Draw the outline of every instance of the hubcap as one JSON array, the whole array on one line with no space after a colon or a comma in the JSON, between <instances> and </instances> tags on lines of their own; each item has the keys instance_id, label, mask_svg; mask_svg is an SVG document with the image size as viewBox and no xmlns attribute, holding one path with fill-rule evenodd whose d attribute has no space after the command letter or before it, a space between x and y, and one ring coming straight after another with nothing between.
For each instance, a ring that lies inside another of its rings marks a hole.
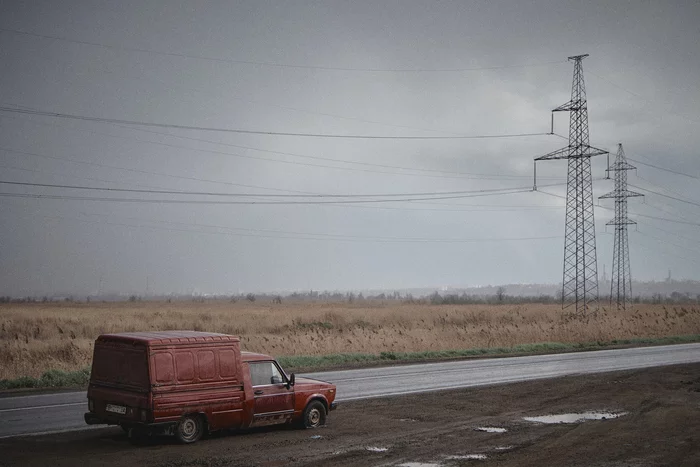
<instances>
[{"instance_id":1,"label":"hubcap","mask_svg":"<svg viewBox=\"0 0 700 467\"><path fill-rule=\"evenodd\" d=\"M312 409L309 414L309 421L310 425L314 426L318 424L320 420L321 415L318 409Z\"/></svg>"},{"instance_id":2,"label":"hubcap","mask_svg":"<svg viewBox=\"0 0 700 467\"><path fill-rule=\"evenodd\" d=\"M181 432L182 432L184 436L189 437L188 438L193 436L195 434L196 430L196 424L194 420L190 419L186 419L182 424L181 428Z\"/></svg>"}]
</instances>

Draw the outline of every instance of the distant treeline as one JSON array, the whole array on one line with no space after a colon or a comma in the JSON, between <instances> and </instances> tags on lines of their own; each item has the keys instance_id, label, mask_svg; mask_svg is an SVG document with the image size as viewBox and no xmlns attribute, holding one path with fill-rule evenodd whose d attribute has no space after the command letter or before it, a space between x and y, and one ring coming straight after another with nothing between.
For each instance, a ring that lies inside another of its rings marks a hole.
<instances>
[{"instance_id":1,"label":"distant treeline","mask_svg":"<svg viewBox=\"0 0 700 467\"><path fill-rule=\"evenodd\" d=\"M368 301L388 301L412 304L438 305L479 304L519 304L532 303L555 304L560 302L560 297L546 294L532 295L509 295L504 287L498 287L494 294L440 293L436 291L428 295L415 296L409 293L392 292L366 295L362 293L330 291L309 291L280 294L252 293L228 295L156 295L144 297L138 295L101 297L89 296L83 300L70 296L65 297L33 296L22 297L0 296L0 303L53 303L60 302L73 303L112 302L127 301L131 302L152 301L190 301L198 303L209 301L229 301L234 303L240 301L280 304L284 302L344 302L348 303ZM631 298L630 303L659 304L669 304L700 303L700 294L694 295L675 291L667 295L657 293L642 297L638 296ZM600 295L600 303L609 302L609 296Z\"/></svg>"}]
</instances>

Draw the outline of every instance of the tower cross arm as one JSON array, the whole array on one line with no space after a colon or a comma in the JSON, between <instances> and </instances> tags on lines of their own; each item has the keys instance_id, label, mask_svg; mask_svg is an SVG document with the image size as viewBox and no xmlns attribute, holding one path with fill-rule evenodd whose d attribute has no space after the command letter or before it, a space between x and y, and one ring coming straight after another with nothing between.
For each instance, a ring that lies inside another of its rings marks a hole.
<instances>
[{"instance_id":1,"label":"tower cross arm","mask_svg":"<svg viewBox=\"0 0 700 467\"><path fill-rule=\"evenodd\" d=\"M644 196L643 194L624 189L626 190L619 190L615 191L599 196L599 199L617 199L635 197L639 197Z\"/></svg>"},{"instance_id":2,"label":"tower cross arm","mask_svg":"<svg viewBox=\"0 0 700 467\"><path fill-rule=\"evenodd\" d=\"M535 158L535 161L545 160L549 160L564 159L568 158L571 152L571 148L569 146L559 149L542 156Z\"/></svg>"},{"instance_id":3,"label":"tower cross arm","mask_svg":"<svg viewBox=\"0 0 700 467\"><path fill-rule=\"evenodd\" d=\"M578 111L583 109L587 109L587 102L584 100L570 100L569 102L565 103L552 110L552 112L571 111Z\"/></svg>"},{"instance_id":4,"label":"tower cross arm","mask_svg":"<svg viewBox=\"0 0 700 467\"><path fill-rule=\"evenodd\" d=\"M608 151L593 147L588 145L577 147L569 145L563 148L559 149L537 158L535 158L535 161L544 160L550 160L565 159L583 157L592 157L594 156L608 154Z\"/></svg>"},{"instance_id":5,"label":"tower cross arm","mask_svg":"<svg viewBox=\"0 0 700 467\"><path fill-rule=\"evenodd\" d=\"M612 164L611 165L608 170L613 171L627 170L631 170L636 169L636 167L630 164L625 161L617 161Z\"/></svg>"},{"instance_id":6,"label":"tower cross arm","mask_svg":"<svg viewBox=\"0 0 700 467\"><path fill-rule=\"evenodd\" d=\"M638 223L634 221L629 219L612 219L605 224L608 225L635 225Z\"/></svg>"}]
</instances>

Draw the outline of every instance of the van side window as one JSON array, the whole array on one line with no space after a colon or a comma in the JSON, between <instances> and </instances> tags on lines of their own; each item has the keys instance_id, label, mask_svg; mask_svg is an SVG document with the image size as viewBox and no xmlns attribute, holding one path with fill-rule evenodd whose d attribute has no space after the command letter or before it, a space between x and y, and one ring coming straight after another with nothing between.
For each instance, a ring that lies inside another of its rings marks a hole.
<instances>
[{"instance_id":1,"label":"van side window","mask_svg":"<svg viewBox=\"0 0 700 467\"><path fill-rule=\"evenodd\" d=\"M279 371L273 362L251 362L249 365L251 376L251 382L252 386L268 385L275 384L280 384L284 381Z\"/></svg>"}]
</instances>

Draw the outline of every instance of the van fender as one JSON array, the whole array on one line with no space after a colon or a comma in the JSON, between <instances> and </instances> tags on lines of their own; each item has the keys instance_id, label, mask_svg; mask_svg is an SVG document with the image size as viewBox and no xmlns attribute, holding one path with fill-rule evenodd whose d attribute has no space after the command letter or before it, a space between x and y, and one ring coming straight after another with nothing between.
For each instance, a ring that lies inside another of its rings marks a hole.
<instances>
[{"instance_id":1,"label":"van fender","mask_svg":"<svg viewBox=\"0 0 700 467\"><path fill-rule=\"evenodd\" d=\"M329 411L329 405L328 401L324 395L320 393L315 393L306 397L302 406L297 406L298 408L297 414L301 414L305 410L309 403L315 400L318 400L322 402L326 411L327 415Z\"/></svg>"}]
</instances>

